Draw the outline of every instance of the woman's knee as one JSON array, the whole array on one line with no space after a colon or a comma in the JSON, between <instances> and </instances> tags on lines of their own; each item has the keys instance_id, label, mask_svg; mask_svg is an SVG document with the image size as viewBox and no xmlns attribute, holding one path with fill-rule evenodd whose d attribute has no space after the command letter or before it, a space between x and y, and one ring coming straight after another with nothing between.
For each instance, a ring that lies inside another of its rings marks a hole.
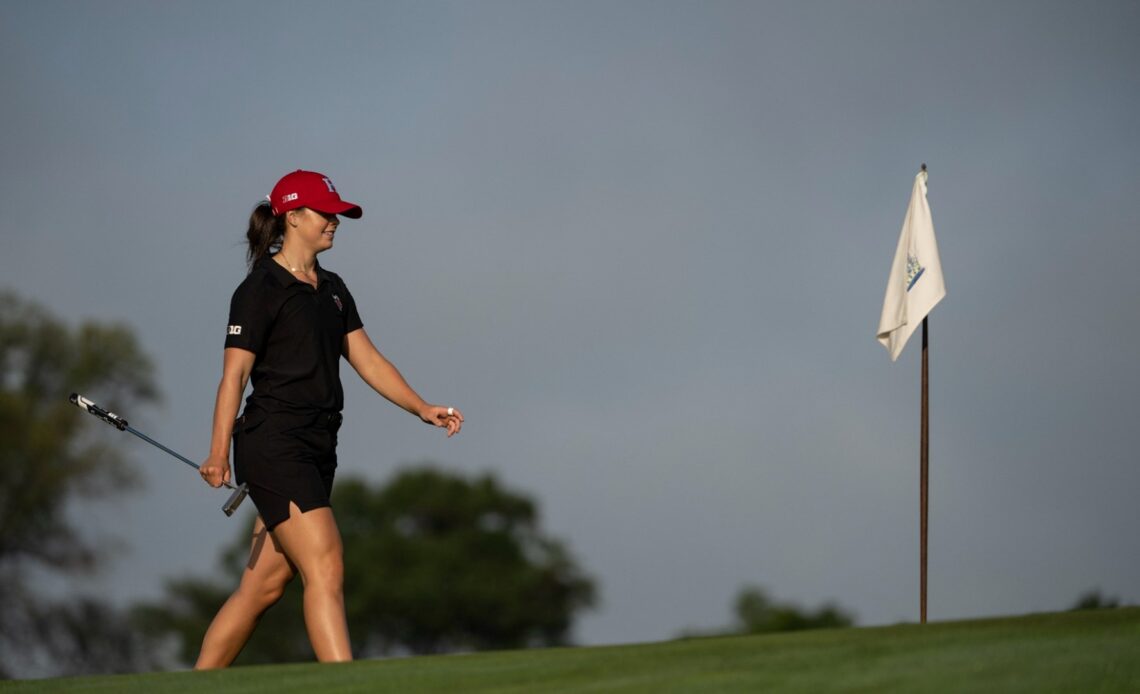
<instances>
[{"instance_id":1,"label":"woman's knee","mask_svg":"<svg viewBox=\"0 0 1140 694\"><path fill-rule=\"evenodd\" d=\"M239 590L262 607L266 609L280 600L293 577L291 572L282 571L263 576L249 576L243 577Z\"/></svg>"},{"instance_id":2,"label":"woman's knee","mask_svg":"<svg viewBox=\"0 0 1140 694\"><path fill-rule=\"evenodd\" d=\"M329 551L323 552L305 567L304 574L306 586L313 585L318 585L326 589L341 590L343 586L344 569L343 564L343 555L339 548L331 549Z\"/></svg>"}]
</instances>

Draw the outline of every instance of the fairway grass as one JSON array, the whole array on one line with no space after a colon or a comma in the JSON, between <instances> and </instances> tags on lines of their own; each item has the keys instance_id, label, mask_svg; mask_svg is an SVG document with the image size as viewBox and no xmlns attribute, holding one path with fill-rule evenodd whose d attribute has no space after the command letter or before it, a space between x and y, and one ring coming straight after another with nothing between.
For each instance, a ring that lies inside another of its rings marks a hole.
<instances>
[{"instance_id":1,"label":"fairway grass","mask_svg":"<svg viewBox=\"0 0 1140 694\"><path fill-rule=\"evenodd\" d=\"M699 638L640 645L552 649L364 661L334 665L306 664L236 668L224 671L89 677L0 683L2 692L158 692L166 694L185 692L265 692L275 694L333 692L448 692L452 694L475 692L1030 692L1140 692L1140 607L928 624L828 630L738 637Z\"/></svg>"}]
</instances>

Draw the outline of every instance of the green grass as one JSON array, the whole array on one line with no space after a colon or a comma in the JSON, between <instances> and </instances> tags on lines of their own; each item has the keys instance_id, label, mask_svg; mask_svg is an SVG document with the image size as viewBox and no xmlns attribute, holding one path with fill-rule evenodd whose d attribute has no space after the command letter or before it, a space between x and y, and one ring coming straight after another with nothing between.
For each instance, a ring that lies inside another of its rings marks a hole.
<instances>
[{"instance_id":1,"label":"green grass","mask_svg":"<svg viewBox=\"0 0 1140 694\"><path fill-rule=\"evenodd\" d=\"M940 692L1140 692L1140 608L1115 609L1033 615L1023 617L737 637L703 638L641 645L537 650L368 661L335 665L306 664L250 667L203 673L188 672L75 678L0 683L2 692L266 692L274 694L332 692L446 692L456 694L475 692Z\"/></svg>"}]
</instances>

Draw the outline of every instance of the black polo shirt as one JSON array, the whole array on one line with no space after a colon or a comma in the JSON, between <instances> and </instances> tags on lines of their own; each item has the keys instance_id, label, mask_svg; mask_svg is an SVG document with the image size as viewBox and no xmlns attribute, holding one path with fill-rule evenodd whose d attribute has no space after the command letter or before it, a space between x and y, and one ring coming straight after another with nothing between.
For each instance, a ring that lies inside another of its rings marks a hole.
<instances>
[{"instance_id":1,"label":"black polo shirt","mask_svg":"<svg viewBox=\"0 0 1140 694\"><path fill-rule=\"evenodd\" d=\"M256 407L269 413L309 415L319 411L339 412L343 407L343 392L339 376L339 366L345 335L363 326L354 301L341 277L316 265L317 288L297 279L269 256L257 262L232 296L225 347L243 348L256 354L251 377L253 391L247 399L246 408Z\"/></svg>"}]
</instances>

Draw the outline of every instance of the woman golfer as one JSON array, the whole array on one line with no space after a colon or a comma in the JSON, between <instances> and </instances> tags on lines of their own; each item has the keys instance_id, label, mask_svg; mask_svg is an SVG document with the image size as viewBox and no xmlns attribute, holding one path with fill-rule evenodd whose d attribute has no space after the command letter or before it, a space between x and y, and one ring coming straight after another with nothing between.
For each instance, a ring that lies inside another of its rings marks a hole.
<instances>
[{"instance_id":1,"label":"woman golfer","mask_svg":"<svg viewBox=\"0 0 1140 694\"><path fill-rule=\"evenodd\" d=\"M336 448L343 398L338 366L342 355L370 387L395 404L453 436L460 431L464 417L456 408L427 404L374 346L364 329L353 298L342 279L318 264L317 255L332 248L341 217L361 218L362 208L342 200L328 177L300 169L280 179L269 198L253 210L247 231L250 272L233 294L224 353L223 371L215 406L210 454L201 467L202 478L214 488L230 478L229 452L233 440L236 480L247 484L259 514L254 526L251 554L238 587L221 608L206 633L196 669L226 667L237 657L263 613L279 599L289 581L299 573L304 585L303 607L307 632L318 661L346 661L352 658L344 608L342 542L329 500L337 462ZM248 380L253 386L241 417L236 416Z\"/></svg>"}]
</instances>

